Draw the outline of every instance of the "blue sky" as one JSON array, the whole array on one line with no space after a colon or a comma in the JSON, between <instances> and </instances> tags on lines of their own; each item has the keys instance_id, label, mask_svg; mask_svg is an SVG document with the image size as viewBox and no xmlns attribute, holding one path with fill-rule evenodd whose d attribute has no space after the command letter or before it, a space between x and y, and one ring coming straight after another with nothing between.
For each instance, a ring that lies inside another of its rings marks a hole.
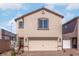
<instances>
[{"instance_id":1,"label":"blue sky","mask_svg":"<svg viewBox=\"0 0 79 59\"><path fill-rule=\"evenodd\" d=\"M27 13L31 12L32 11L40 8L44 6L45 7L60 14L64 16L63 23L67 22L68 21L77 16L79 16L79 6L78 8L79 4L75 3L76 4L67 3L69 4L65 3L57 3L59 4L53 3L54 4L44 3L45 4L41 3L2 3L4 4L0 4L0 28L3 28L7 30L11 31L11 23L13 22L12 28L12 32L16 32L16 29L14 20L15 18Z\"/></svg>"}]
</instances>

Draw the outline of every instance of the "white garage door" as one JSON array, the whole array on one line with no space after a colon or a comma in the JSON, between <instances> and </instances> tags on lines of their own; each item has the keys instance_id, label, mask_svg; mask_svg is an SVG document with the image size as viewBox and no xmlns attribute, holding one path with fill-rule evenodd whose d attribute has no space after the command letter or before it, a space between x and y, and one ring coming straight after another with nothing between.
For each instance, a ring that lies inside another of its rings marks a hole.
<instances>
[{"instance_id":1,"label":"white garage door","mask_svg":"<svg viewBox=\"0 0 79 59\"><path fill-rule=\"evenodd\" d=\"M57 40L30 40L29 43L29 50L32 51L42 51L45 50L43 51L47 50L49 51L50 50L57 50Z\"/></svg>"},{"instance_id":2,"label":"white garage door","mask_svg":"<svg viewBox=\"0 0 79 59\"><path fill-rule=\"evenodd\" d=\"M70 40L63 40L63 47L64 49L68 49L71 48L71 44Z\"/></svg>"}]
</instances>

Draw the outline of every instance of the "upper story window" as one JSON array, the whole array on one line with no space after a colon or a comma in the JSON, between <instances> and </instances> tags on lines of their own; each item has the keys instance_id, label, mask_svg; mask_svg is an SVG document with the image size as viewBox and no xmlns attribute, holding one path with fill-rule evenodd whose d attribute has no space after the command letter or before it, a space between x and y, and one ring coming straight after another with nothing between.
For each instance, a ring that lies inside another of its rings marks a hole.
<instances>
[{"instance_id":1,"label":"upper story window","mask_svg":"<svg viewBox=\"0 0 79 59\"><path fill-rule=\"evenodd\" d=\"M38 29L48 29L48 18L40 18L38 21Z\"/></svg>"},{"instance_id":2,"label":"upper story window","mask_svg":"<svg viewBox=\"0 0 79 59\"><path fill-rule=\"evenodd\" d=\"M25 22L21 21L19 23L19 28L24 28L24 23Z\"/></svg>"}]
</instances>

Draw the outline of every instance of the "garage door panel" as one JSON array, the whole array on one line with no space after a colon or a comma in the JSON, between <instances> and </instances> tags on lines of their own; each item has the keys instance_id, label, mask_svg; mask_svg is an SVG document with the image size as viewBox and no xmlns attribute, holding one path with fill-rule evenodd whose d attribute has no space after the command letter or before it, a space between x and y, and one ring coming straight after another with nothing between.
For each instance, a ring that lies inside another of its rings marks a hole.
<instances>
[{"instance_id":1,"label":"garage door panel","mask_svg":"<svg viewBox=\"0 0 79 59\"><path fill-rule=\"evenodd\" d=\"M39 50L41 48L42 42L39 42L39 40L30 40L29 43L29 49L32 50Z\"/></svg>"},{"instance_id":2,"label":"garage door panel","mask_svg":"<svg viewBox=\"0 0 79 59\"><path fill-rule=\"evenodd\" d=\"M57 48L57 41L55 40L48 40L44 41L45 46L44 44L44 47L48 50L54 50L52 49Z\"/></svg>"},{"instance_id":3,"label":"garage door panel","mask_svg":"<svg viewBox=\"0 0 79 59\"><path fill-rule=\"evenodd\" d=\"M63 48L66 49L70 49L71 48L71 44L70 40L63 40Z\"/></svg>"},{"instance_id":4,"label":"garage door panel","mask_svg":"<svg viewBox=\"0 0 79 59\"><path fill-rule=\"evenodd\" d=\"M32 51L33 51L46 50L57 50L57 40L48 40L50 39L46 40L41 40L35 39L37 40L30 40L29 43L29 50Z\"/></svg>"}]
</instances>

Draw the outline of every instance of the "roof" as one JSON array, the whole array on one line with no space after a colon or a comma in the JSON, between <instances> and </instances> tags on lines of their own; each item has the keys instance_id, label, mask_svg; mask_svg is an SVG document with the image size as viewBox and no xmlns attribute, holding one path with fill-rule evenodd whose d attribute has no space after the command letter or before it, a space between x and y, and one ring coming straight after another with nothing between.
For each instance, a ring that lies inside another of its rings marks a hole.
<instances>
[{"instance_id":1,"label":"roof","mask_svg":"<svg viewBox=\"0 0 79 59\"><path fill-rule=\"evenodd\" d=\"M15 21L16 21L24 17L32 14L41 10L45 10L58 16L62 18L63 18L63 16L55 12L43 7L43 8L38 9L27 14L21 16L15 19Z\"/></svg>"},{"instance_id":2,"label":"roof","mask_svg":"<svg viewBox=\"0 0 79 59\"><path fill-rule=\"evenodd\" d=\"M63 25L62 30L63 32L62 33L64 34L73 32L75 28L77 21L77 20L79 17L78 15L77 17L75 17L71 20L69 21L64 24Z\"/></svg>"},{"instance_id":3,"label":"roof","mask_svg":"<svg viewBox=\"0 0 79 59\"><path fill-rule=\"evenodd\" d=\"M17 35L9 31L4 29L0 29L3 35L15 36Z\"/></svg>"},{"instance_id":4,"label":"roof","mask_svg":"<svg viewBox=\"0 0 79 59\"><path fill-rule=\"evenodd\" d=\"M79 18L79 16L75 17L67 22L63 24L63 26L69 23L70 23L78 18Z\"/></svg>"}]
</instances>

